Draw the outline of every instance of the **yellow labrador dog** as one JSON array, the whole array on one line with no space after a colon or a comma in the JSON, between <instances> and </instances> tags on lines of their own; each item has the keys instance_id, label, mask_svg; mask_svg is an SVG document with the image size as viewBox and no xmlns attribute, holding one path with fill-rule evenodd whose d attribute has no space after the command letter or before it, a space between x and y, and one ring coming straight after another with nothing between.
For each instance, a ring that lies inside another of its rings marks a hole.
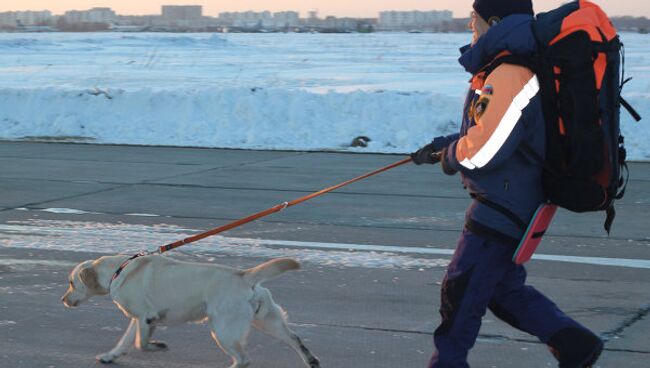
<instances>
[{"instance_id":1,"label":"yellow labrador dog","mask_svg":"<svg viewBox=\"0 0 650 368\"><path fill-rule=\"evenodd\" d=\"M295 333L288 328L285 311L273 301L270 291L259 284L287 271L298 269L300 265L295 260L286 258L275 259L248 270L240 270L224 266L183 262L159 255L136 256L116 255L82 262L73 269L69 277L69 288L61 299L66 307L75 307L93 296L110 294L113 301L131 321L126 331L112 351L96 356L101 363L110 363L125 353L132 343L139 350L162 350L167 348L166 343L149 340L157 325L168 325L208 319L213 337L225 353L233 359L232 368L249 367L250 361L244 349L251 324L258 329L285 342L297 351L307 366L311 368L320 367L319 360L308 350Z\"/></svg>"}]
</instances>

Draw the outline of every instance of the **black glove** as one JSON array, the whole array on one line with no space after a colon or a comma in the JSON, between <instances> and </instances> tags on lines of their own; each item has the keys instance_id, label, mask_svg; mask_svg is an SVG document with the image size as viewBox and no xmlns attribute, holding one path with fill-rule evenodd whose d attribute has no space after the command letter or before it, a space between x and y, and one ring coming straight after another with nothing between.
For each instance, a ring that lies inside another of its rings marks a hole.
<instances>
[{"instance_id":1,"label":"black glove","mask_svg":"<svg viewBox=\"0 0 650 368\"><path fill-rule=\"evenodd\" d=\"M427 164L434 164L438 163L440 159L440 155L434 148L433 143L430 143L415 152L410 154L412 160L416 165Z\"/></svg>"}]
</instances>

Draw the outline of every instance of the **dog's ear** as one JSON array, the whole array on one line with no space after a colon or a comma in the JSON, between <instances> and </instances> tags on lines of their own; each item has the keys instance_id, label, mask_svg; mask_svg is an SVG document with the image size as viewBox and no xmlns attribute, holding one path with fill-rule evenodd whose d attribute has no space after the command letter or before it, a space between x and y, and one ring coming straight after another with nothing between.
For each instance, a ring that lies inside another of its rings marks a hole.
<instances>
[{"instance_id":1,"label":"dog's ear","mask_svg":"<svg viewBox=\"0 0 650 368\"><path fill-rule=\"evenodd\" d=\"M98 275L96 271L93 267L89 267L81 270L79 276L84 285L90 289L96 292L100 293L104 291L104 290L101 286L98 281Z\"/></svg>"}]
</instances>

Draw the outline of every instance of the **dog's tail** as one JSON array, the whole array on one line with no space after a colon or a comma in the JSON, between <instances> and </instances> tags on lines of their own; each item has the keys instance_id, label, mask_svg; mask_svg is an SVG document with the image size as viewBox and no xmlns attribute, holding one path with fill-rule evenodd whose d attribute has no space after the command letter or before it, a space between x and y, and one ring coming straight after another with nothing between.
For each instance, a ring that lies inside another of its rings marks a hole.
<instances>
[{"instance_id":1,"label":"dog's tail","mask_svg":"<svg viewBox=\"0 0 650 368\"><path fill-rule=\"evenodd\" d=\"M248 269L243 272L243 278L252 285L258 284L276 277L287 271L298 269L300 268L300 264L296 260L289 258L278 258L261 264L253 268Z\"/></svg>"}]
</instances>

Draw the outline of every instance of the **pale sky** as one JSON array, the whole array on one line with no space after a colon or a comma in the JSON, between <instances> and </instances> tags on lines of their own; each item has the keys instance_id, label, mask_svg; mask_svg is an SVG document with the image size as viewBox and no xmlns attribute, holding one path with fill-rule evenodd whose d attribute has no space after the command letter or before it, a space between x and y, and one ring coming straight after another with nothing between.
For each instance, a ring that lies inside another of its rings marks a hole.
<instances>
[{"instance_id":1,"label":"pale sky","mask_svg":"<svg viewBox=\"0 0 650 368\"><path fill-rule=\"evenodd\" d=\"M94 7L112 7L118 14L129 15L159 14L161 5L203 5L204 15L217 16L219 12L253 10L257 11L268 10L273 12L278 11L292 10L301 12L301 17L305 17L308 10L318 10L320 18L328 15L360 17L376 17L379 11L386 10L452 10L455 17L465 17L471 9L472 0L370 0L362 1L340 0L0 0L0 12L12 10L49 10L56 14L61 14L67 10L84 10ZM650 17L650 0L594 0L611 15L629 15ZM534 0L535 11L544 11L560 5L567 0Z\"/></svg>"}]
</instances>

